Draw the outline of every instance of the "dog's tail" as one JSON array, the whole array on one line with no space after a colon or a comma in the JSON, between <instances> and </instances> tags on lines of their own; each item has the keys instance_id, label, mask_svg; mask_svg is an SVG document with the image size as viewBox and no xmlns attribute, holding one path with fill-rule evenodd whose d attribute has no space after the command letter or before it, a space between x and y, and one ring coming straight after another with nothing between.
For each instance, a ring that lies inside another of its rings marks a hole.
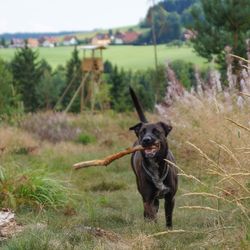
<instances>
[{"instance_id":1,"label":"dog's tail","mask_svg":"<svg viewBox=\"0 0 250 250\"><path fill-rule=\"evenodd\" d=\"M148 123L148 121L145 116L141 105L138 99L138 98L135 93L132 87L130 86L129 88L130 94L134 104L136 110L138 115L141 122Z\"/></svg>"}]
</instances>

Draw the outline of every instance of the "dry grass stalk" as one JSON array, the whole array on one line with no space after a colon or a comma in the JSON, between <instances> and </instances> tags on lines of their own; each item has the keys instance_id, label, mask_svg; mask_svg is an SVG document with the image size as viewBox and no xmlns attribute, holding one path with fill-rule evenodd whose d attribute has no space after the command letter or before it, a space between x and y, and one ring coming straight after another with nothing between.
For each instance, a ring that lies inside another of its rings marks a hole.
<instances>
[{"instance_id":1,"label":"dry grass stalk","mask_svg":"<svg viewBox=\"0 0 250 250\"><path fill-rule=\"evenodd\" d=\"M199 206L183 206L181 207L177 207L180 209L199 209L212 211L219 212L219 210L209 207Z\"/></svg>"},{"instance_id":2,"label":"dry grass stalk","mask_svg":"<svg viewBox=\"0 0 250 250\"><path fill-rule=\"evenodd\" d=\"M226 199L222 197L211 193L201 192L195 192L191 193L186 193L181 196L201 196L213 198L220 199L227 202L231 203L232 201Z\"/></svg>"},{"instance_id":3,"label":"dry grass stalk","mask_svg":"<svg viewBox=\"0 0 250 250\"><path fill-rule=\"evenodd\" d=\"M234 202L239 209L240 207L240 209L249 221L249 217L246 212L247 210L249 213L249 208L248 210L245 206L244 207L242 203L240 203L240 200L249 199L250 197L235 197L237 196L232 193L226 190L216 186L215 188L221 191L227 195L233 197L232 203Z\"/></svg>"},{"instance_id":4,"label":"dry grass stalk","mask_svg":"<svg viewBox=\"0 0 250 250\"><path fill-rule=\"evenodd\" d=\"M159 236L167 234L183 233L190 233L194 231L189 231L181 229L177 230L172 230L164 231L152 234L147 236L148 237L150 238L151 237Z\"/></svg>"},{"instance_id":5,"label":"dry grass stalk","mask_svg":"<svg viewBox=\"0 0 250 250\"><path fill-rule=\"evenodd\" d=\"M233 120L229 118L224 118L227 120L241 128L242 128L247 131L250 132L250 129L239 123L234 121Z\"/></svg>"},{"instance_id":6,"label":"dry grass stalk","mask_svg":"<svg viewBox=\"0 0 250 250\"><path fill-rule=\"evenodd\" d=\"M231 173L233 174L228 174L217 183L220 183L226 181L230 179L234 176L246 177L250 176L250 173ZM249 194L248 190L247 191Z\"/></svg>"},{"instance_id":7,"label":"dry grass stalk","mask_svg":"<svg viewBox=\"0 0 250 250\"><path fill-rule=\"evenodd\" d=\"M233 54L228 54L233 57L241 60L247 63L250 63L250 61L244 58Z\"/></svg>"},{"instance_id":8,"label":"dry grass stalk","mask_svg":"<svg viewBox=\"0 0 250 250\"><path fill-rule=\"evenodd\" d=\"M188 141L186 143L190 145L197 150L204 159L208 161L211 165L212 166L216 167L215 168L215 169L219 169L221 172L225 173L226 171L217 163L213 160L199 148L195 145L192 143Z\"/></svg>"},{"instance_id":9,"label":"dry grass stalk","mask_svg":"<svg viewBox=\"0 0 250 250\"><path fill-rule=\"evenodd\" d=\"M250 97L250 94L248 93L241 92L238 94L243 95L249 97Z\"/></svg>"},{"instance_id":10,"label":"dry grass stalk","mask_svg":"<svg viewBox=\"0 0 250 250\"><path fill-rule=\"evenodd\" d=\"M241 210L248 220L250 223L250 219L248 215L248 214L250 210L249 209L245 209L247 208L243 206L242 203L240 203L237 199L236 202L237 205Z\"/></svg>"},{"instance_id":11,"label":"dry grass stalk","mask_svg":"<svg viewBox=\"0 0 250 250\"><path fill-rule=\"evenodd\" d=\"M242 167L239 161L233 153L226 145L222 144L220 144L212 140L209 141L215 144L220 148L227 153L228 153L228 154L236 163L239 167L240 168Z\"/></svg>"},{"instance_id":12,"label":"dry grass stalk","mask_svg":"<svg viewBox=\"0 0 250 250\"><path fill-rule=\"evenodd\" d=\"M166 159L165 160L165 161L175 167L183 173L178 173L178 176L182 176L195 180L201 184L205 186L206 186L205 184L200 181L200 180L195 177L196 176L186 174L181 168L174 163Z\"/></svg>"},{"instance_id":13,"label":"dry grass stalk","mask_svg":"<svg viewBox=\"0 0 250 250\"><path fill-rule=\"evenodd\" d=\"M195 176L182 173L177 175L179 176L183 176L187 178L192 179L196 181L205 186L208 186L205 184L195 177Z\"/></svg>"},{"instance_id":14,"label":"dry grass stalk","mask_svg":"<svg viewBox=\"0 0 250 250\"><path fill-rule=\"evenodd\" d=\"M201 234L205 233L203 234L211 233L217 231L228 229L233 229L236 227L232 227L231 226L227 227L223 227L217 228L210 230L199 231L193 230L185 230L181 229L177 230L172 230L164 231L152 234L147 236L148 237L152 237L164 235L168 234L183 233L194 233Z\"/></svg>"},{"instance_id":15,"label":"dry grass stalk","mask_svg":"<svg viewBox=\"0 0 250 250\"><path fill-rule=\"evenodd\" d=\"M202 157L206 159L206 160L212 164L212 166L213 166L218 169L222 172L222 174L218 172L217 173L218 175L226 177L228 176L227 171L222 168L219 164L214 161L209 157L199 148L190 142L186 142L193 147L199 152ZM233 177L235 176L230 176L229 181L231 180L233 181L242 188L245 192L250 193L250 191L235 178Z\"/></svg>"}]
</instances>

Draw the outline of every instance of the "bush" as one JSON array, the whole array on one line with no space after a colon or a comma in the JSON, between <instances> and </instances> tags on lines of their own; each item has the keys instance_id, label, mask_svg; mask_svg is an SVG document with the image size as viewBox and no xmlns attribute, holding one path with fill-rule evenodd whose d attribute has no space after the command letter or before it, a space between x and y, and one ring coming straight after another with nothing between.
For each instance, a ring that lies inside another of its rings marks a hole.
<instances>
[{"instance_id":1,"label":"bush","mask_svg":"<svg viewBox=\"0 0 250 250\"><path fill-rule=\"evenodd\" d=\"M43 140L47 140L54 143L62 141L71 140L75 140L76 137L80 131L81 130L73 126L70 120L70 116L63 113L55 112L54 113L50 112L45 112L47 113L43 113L31 114L26 117L21 124L21 127L28 131L33 133L39 137L39 139Z\"/></svg>"},{"instance_id":2,"label":"bush","mask_svg":"<svg viewBox=\"0 0 250 250\"><path fill-rule=\"evenodd\" d=\"M96 141L95 137L94 137L91 135L81 133L76 140L76 142L86 145L87 144L92 143Z\"/></svg>"},{"instance_id":3,"label":"bush","mask_svg":"<svg viewBox=\"0 0 250 250\"><path fill-rule=\"evenodd\" d=\"M189 90L191 89L191 87L195 85L195 71L194 64L180 60L176 60L172 62L171 63L171 67L174 71L175 72L177 77L185 88Z\"/></svg>"},{"instance_id":4,"label":"bush","mask_svg":"<svg viewBox=\"0 0 250 250\"><path fill-rule=\"evenodd\" d=\"M65 185L65 183L62 183L57 180L48 177L44 175L44 173L36 171L27 171L27 172L15 175L11 174L6 174L4 169L0 166L0 206L15 209L23 207L40 208L55 208L64 206L68 201L67 197L68 189Z\"/></svg>"}]
</instances>

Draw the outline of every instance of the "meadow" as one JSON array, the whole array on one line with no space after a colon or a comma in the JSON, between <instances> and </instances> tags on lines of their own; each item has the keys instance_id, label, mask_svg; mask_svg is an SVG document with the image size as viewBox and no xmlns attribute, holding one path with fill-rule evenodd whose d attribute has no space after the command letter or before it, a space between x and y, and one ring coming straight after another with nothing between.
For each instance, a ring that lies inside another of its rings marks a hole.
<instances>
[{"instance_id":1,"label":"meadow","mask_svg":"<svg viewBox=\"0 0 250 250\"><path fill-rule=\"evenodd\" d=\"M106 167L93 167L76 171L72 169L73 164L80 161L100 158L131 146L136 138L128 128L138 122L137 114L133 113L116 113L112 111L98 112L85 112L78 115L58 113L40 113L13 118L10 123L2 123L0 127L0 183L1 207L11 207L15 212L17 220L23 230L11 238L0 242L1 249L10 250L53 249L249 249L250 244L249 195L249 146L250 136L248 124L249 120L249 105L240 110L235 104L230 108L225 107L219 97L213 100L196 99L196 103L177 103L163 116L147 113L150 121L171 120L173 130L168 137L169 145L175 155L179 172L179 189L176 196L176 207L174 213L174 231L166 231L162 200L160 206L157 224L144 221L141 197L136 189L135 179L128 156L118 160Z\"/></svg>"},{"instance_id":2,"label":"meadow","mask_svg":"<svg viewBox=\"0 0 250 250\"><path fill-rule=\"evenodd\" d=\"M126 70L143 70L149 68L153 68L155 64L154 59L154 51L153 46L109 46L103 53L104 60L109 60L113 64ZM206 60L202 58L195 54L194 50L190 47L184 46L180 47L172 46L160 45L157 47L158 59L158 63L164 63L167 61L178 60L182 60L187 62L191 62L195 64L199 67L206 67L207 65ZM54 68L60 65L65 65L66 61L68 61L74 48L72 47L56 47L54 48L39 48L38 50L40 57L46 59L50 65ZM9 49L0 49L0 58L9 61L12 59L15 53L16 49L7 48ZM83 57L83 52L80 52L80 56ZM90 52L88 54L90 57Z\"/></svg>"}]
</instances>

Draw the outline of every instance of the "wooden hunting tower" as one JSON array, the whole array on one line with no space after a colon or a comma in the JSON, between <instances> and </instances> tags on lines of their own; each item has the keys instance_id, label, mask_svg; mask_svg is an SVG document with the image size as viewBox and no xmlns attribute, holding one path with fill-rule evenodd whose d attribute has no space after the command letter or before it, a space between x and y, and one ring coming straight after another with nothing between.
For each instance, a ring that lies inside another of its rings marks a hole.
<instances>
[{"instance_id":1,"label":"wooden hunting tower","mask_svg":"<svg viewBox=\"0 0 250 250\"><path fill-rule=\"evenodd\" d=\"M82 64L82 71L85 72L89 72L102 73L104 69L102 55L102 50L107 48L104 46L93 45L90 45L82 47L83 49L84 54ZM90 55L87 55L88 52L90 52Z\"/></svg>"},{"instance_id":2,"label":"wooden hunting tower","mask_svg":"<svg viewBox=\"0 0 250 250\"><path fill-rule=\"evenodd\" d=\"M92 111L93 110L96 102L95 97L99 90L99 86L101 82L101 77L104 70L104 67L102 55L102 50L107 48L106 46L100 45L88 45L80 47L80 49L83 49L83 57L81 65L82 80L71 100L67 106L65 112L69 111L69 110L77 96L80 95L80 109L82 112L85 106L91 106ZM74 77L71 82L67 87L55 106L55 109L59 105L64 97L67 93L71 86L73 82Z\"/></svg>"}]
</instances>

